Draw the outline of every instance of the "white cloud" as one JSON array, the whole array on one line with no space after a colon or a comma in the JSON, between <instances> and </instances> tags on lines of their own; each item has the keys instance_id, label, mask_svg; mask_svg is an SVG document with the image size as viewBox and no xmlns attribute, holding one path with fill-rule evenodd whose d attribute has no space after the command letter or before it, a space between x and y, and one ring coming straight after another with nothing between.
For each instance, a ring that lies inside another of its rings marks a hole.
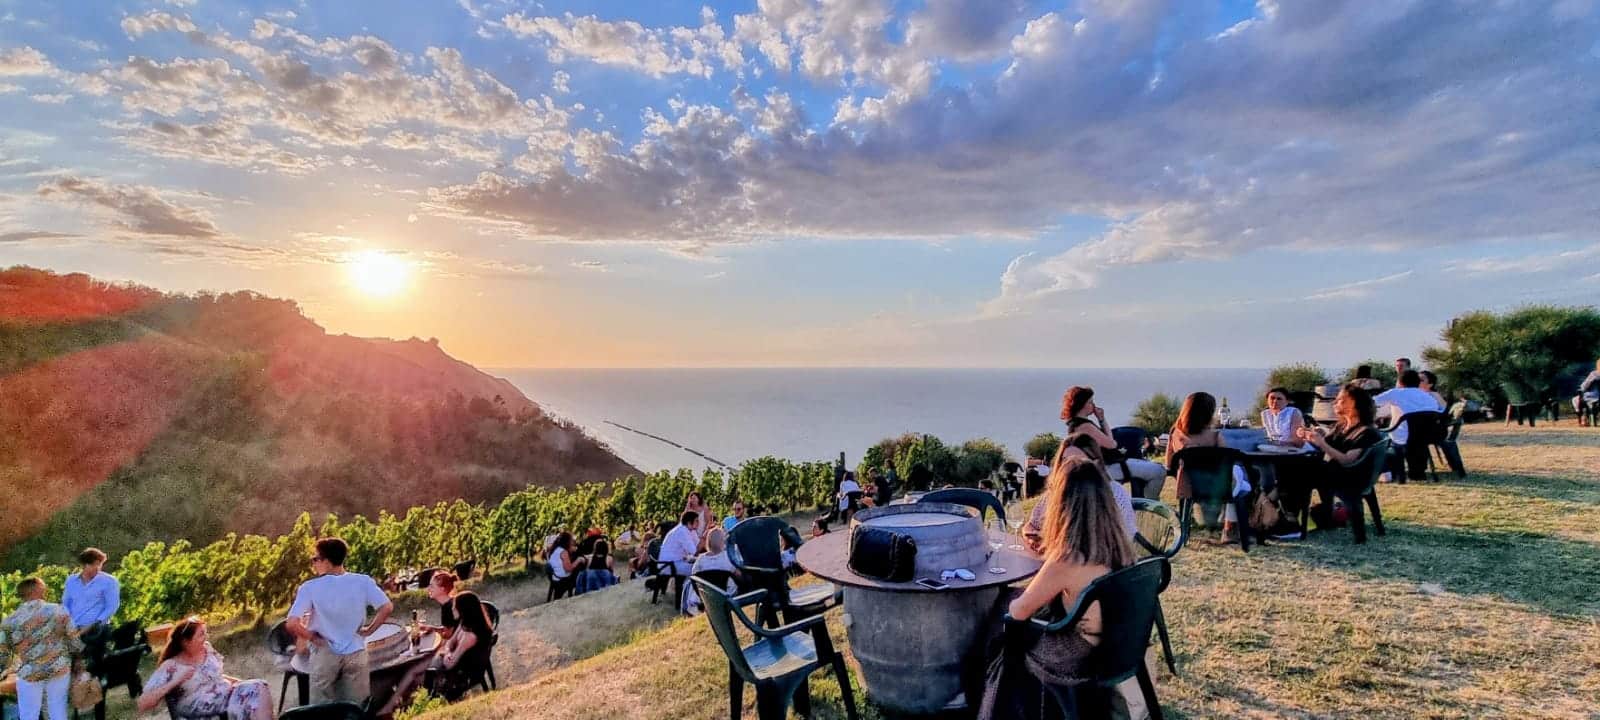
<instances>
[{"instance_id":1,"label":"white cloud","mask_svg":"<svg viewBox=\"0 0 1600 720\"><path fill-rule=\"evenodd\" d=\"M1399 283L1413 276L1414 271L1409 270L1401 272L1340 285L1315 291L1307 295L1308 300L1343 300L1367 298L1373 296L1377 289Z\"/></svg>"},{"instance_id":2,"label":"white cloud","mask_svg":"<svg viewBox=\"0 0 1600 720\"><path fill-rule=\"evenodd\" d=\"M1592 266L1600 256L1600 243L1592 246L1555 253L1504 257L1495 257L1450 261L1445 266L1446 271L1475 277L1487 275L1548 273Z\"/></svg>"},{"instance_id":3,"label":"white cloud","mask_svg":"<svg viewBox=\"0 0 1600 720\"><path fill-rule=\"evenodd\" d=\"M43 93L30 95L30 99L38 103L58 105L63 104L72 98L72 95L64 93Z\"/></svg>"},{"instance_id":4,"label":"white cloud","mask_svg":"<svg viewBox=\"0 0 1600 720\"><path fill-rule=\"evenodd\" d=\"M559 63L572 56L603 64L625 67L656 77L672 74L685 74L709 77L718 64L730 69L739 67L744 61L739 43L726 37L713 12L707 7L703 13L701 27L647 28L635 21L605 21L592 16L574 16L570 12L561 17L542 16L530 17L519 12L504 17L501 22L509 31L518 36L545 40L548 44L550 60Z\"/></svg>"},{"instance_id":5,"label":"white cloud","mask_svg":"<svg viewBox=\"0 0 1600 720\"><path fill-rule=\"evenodd\" d=\"M67 176L42 184L36 190L36 195L47 199L78 203L108 211L115 227L137 234L201 240L221 239L222 234L205 212L165 200L154 187L134 185L113 185L97 179Z\"/></svg>"},{"instance_id":6,"label":"white cloud","mask_svg":"<svg viewBox=\"0 0 1600 720\"><path fill-rule=\"evenodd\" d=\"M571 262L571 266L578 269L595 272L609 272L609 267L606 263L595 260L584 260Z\"/></svg>"}]
</instances>

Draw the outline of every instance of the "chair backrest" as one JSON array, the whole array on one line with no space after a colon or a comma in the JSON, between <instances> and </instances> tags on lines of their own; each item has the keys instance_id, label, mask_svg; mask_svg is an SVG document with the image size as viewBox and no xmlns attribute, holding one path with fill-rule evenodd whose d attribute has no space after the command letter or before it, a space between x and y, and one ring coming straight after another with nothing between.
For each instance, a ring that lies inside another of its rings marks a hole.
<instances>
[{"instance_id":1,"label":"chair backrest","mask_svg":"<svg viewBox=\"0 0 1600 720\"><path fill-rule=\"evenodd\" d=\"M270 629L266 640L267 648L272 655L285 658L292 656L295 652L296 642L294 636L287 631L286 620L280 620Z\"/></svg>"},{"instance_id":2,"label":"chair backrest","mask_svg":"<svg viewBox=\"0 0 1600 720\"><path fill-rule=\"evenodd\" d=\"M364 720L365 710L362 705L348 701L335 701L295 707L279 715L279 720Z\"/></svg>"},{"instance_id":3,"label":"chair backrest","mask_svg":"<svg viewBox=\"0 0 1600 720\"><path fill-rule=\"evenodd\" d=\"M1173 558L1186 543L1187 535L1186 529L1173 508L1159 501L1145 498L1132 498L1136 521L1135 550L1143 557L1158 556Z\"/></svg>"},{"instance_id":4,"label":"chair backrest","mask_svg":"<svg viewBox=\"0 0 1600 720\"><path fill-rule=\"evenodd\" d=\"M1157 555L1093 580L1082 592L1066 618L1050 624L1046 632L1077 632L1075 626L1089 606L1098 601L1101 617L1100 644L1096 647L1097 661L1092 664L1097 676L1088 679L1102 685L1118 682L1134 675L1143 664L1156 617L1158 596L1170 582L1170 560Z\"/></svg>"},{"instance_id":5,"label":"chair backrest","mask_svg":"<svg viewBox=\"0 0 1600 720\"><path fill-rule=\"evenodd\" d=\"M1445 413L1437 411L1415 411L1401 416L1394 426L1404 423L1407 429L1407 443L1413 443L1435 444L1444 441L1450 419Z\"/></svg>"},{"instance_id":6,"label":"chair backrest","mask_svg":"<svg viewBox=\"0 0 1600 720\"><path fill-rule=\"evenodd\" d=\"M417 587L420 589L428 587L434 574L435 574L441 569L436 567L431 567L425 569L418 573L417 578Z\"/></svg>"},{"instance_id":7,"label":"chair backrest","mask_svg":"<svg viewBox=\"0 0 1600 720\"><path fill-rule=\"evenodd\" d=\"M1454 416L1450 423L1445 436L1445 441L1450 442L1456 442L1464 424L1464 420L1458 416Z\"/></svg>"},{"instance_id":8,"label":"chair backrest","mask_svg":"<svg viewBox=\"0 0 1600 720\"><path fill-rule=\"evenodd\" d=\"M658 537L650 541L647 546L647 555L653 560L658 560L662 544L662 539Z\"/></svg>"},{"instance_id":9,"label":"chair backrest","mask_svg":"<svg viewBox=\"0 0 1600 720\"><path fill-rule=\"evenodd\" d=\"M700 578L720 588L726 588L734 577L734 573L726 570L714 570L703 570L693 574L693 577Z\"/></svg>"},{"instance_id":10,"label":"chair backrest","mask_svg":"<svg viewBox=\"0 0 1600 720\"><path fill-rule=\"evenodd\" d=\"M1128 458L1144 458L1143 447L1147 432L1142 428L1131 426L1112 427L1111 434L1118 447Z\"/></svg>"},{"instance_id":11,"label":"chair backrest","mask_svg":"<svg viewBox=\"0 0 1600 720\"><path fill-rule=\"evenodd\" d=\"M1387 467L1386 459L1391 447L1391 442L1388 438L1384 438L1374 445L1364 450L1354 463L1347 468L1353 477L1360 479L1363 484L1360 496L1364 496L1376 486L1380 477Z\"/></svg>"},{"instance_id":12,"label":"chair backrest","mask_svg":"<svg viewBox=\"0 0 1600 720\"><path fill-rule=\"evenodd\" d=\"M736 567L763 570L781 570L783 566L779 536L789 524L781 519L769 516L749 517L736 524L728 534L729 554Z\"/></svg>"},{"instance_id":13,"label":"chair backrest","mask_svg":"<svg viewBox=\"0 0 1600 720\"><path fill-rule=\"evenodd\" d=\"M1520 380L1504 381L1500 385L1502 392L1506 395L1509 405L1525 405L1538 402L1537 393L1530 385Z\"/></svg>"},{"instance_id":14,"label":"chair backrest","mask_svg":"<svg viewBox=\"0 0 1600 720\"><path fill-rule=\"evenodd\" d=\"M1317 393L1313 391L1291 391L1288 398L1290 405L1300 410L1301 414L1308 420L1312 417L1318 397Z\"/></svg>"},{"instance_id":15,"label":"chair backrest","mask_svg":"<svg viewBox=\"0 0 1600 720\"><path fill-rule=\"evenodd\" d=\"M113 687L126 684L135 677L143 657L152 653L147 634L139 622L126 622L116 628L111 635L111 648L93 664L93 674L101 679L104 687Z\"/></svg>"},{"instance_id":16,"label":"chair backrest","mask_svg":"<svg viewBox=\"0 0 1600 720\"><path fill-rule=\"evenodd\" d=\"M140 644L148 644L148 636L141 623L130 621L122 624L112 631L112 648L117 649L128 649Z\"/></svg>"},{"instance_id":17,"label":"chair backrest","mask_svg":"<svg viewBox=\"0 0 1600 720\"><path fill-rule=\"evenodd\" d=\"M483 607L487 616L491 629L497 632L500 619L500 611L494 603L487 601L480 601Z\"/></svg>"},{"instance_id":18,"label":"chair backrest","mask_svg":"<svg viewBox=\"0 0 1600 720\"><path fill-rule=\"evenodd\" d=\"M981 521L984 517L986 509L993 511L1000 520L1004 521L1006 517L1005 507L995 495L983 490L971 488L949 488L927 493L918 499L917 503L936 502L949 503L976 508Z\"/></svg>"},{"instance_id":19,"label":"chair backrest","mask_svg":"<svg viewBox=\"0 0 1600 720\"><path fill-rule=\"evenodd\" d=\"M725 585L718 586L699 576L692 576L691 580L695 585L709 623L734 672L738 673L745 681L754 683L756 678L744 655L742 646L735 625L734 613L738 611L730 596L724 591Z\"/></svg>"},{"instance_id":20,"label":"chair backrest","mask_svg":"<svg viewBox=\"0 0 1600 720\"><path fill-rule=\"evenodd\" d=\"M1192 498L1199 502L1230 502L1232 498L1233 469L1239 461L1240 453L1235 449L1224 447L1186 447L1174 455L1171 470L1175 472L1181 469L1188 482Z\"/></svg>"},{"instance_id":21,"label":"chair backrest","mask_svg":"<svg viewBox=\"0 0 1600 720\"><path fill-rule=\"evenodd\" d=\"M474 560L467 560L462 562L456 563L453 567L454 574L458 576L458 580L465 581L470 579L474 573L476 564Z\"/></svg>"}]
</instances>

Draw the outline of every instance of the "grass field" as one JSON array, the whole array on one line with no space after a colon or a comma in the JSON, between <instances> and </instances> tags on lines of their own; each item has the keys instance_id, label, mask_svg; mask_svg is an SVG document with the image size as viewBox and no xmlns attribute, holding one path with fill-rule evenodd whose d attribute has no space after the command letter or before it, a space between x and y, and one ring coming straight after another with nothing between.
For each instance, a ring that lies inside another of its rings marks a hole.
<instances>
[{"instance_id":1,"label":"grass field","mask_svg":"<svg viewBox=\"0 0 1600 720\"><path fill-rule=\"evenodd\" d=\"M1567 424L1533 430L1476 424L1463 433L1463 452L1471 476L1438 484L1383 485L1379 494L1389 533L1356 547L1346 531L1316 533L1305 542L1279 543L1243 554L1234 546L1191 545L1175 560L1175 579L1163 599L1179 658L1179 678L1155 666L1157 689L1168 717L1227 718L1593 718L1600 703L1600 468L1600 432ZM595 597L537 607L557 645L582 646L565 657L578 658L608 644L616 646L536 674L529 682L428 714L428 720L571 718L726 718L726 664L704 619L677 619L656 630L661 616L625 596L643 593L626 585ZM818 718L841 717L833 678L819 674L812 684ZM605 642L574 642L571 631L595 623L609 627ZM642 627L629 640L614 612L634 612ZM840 645L845 638L836 610L829 622ZM746 692L747 713L753 717L753 695Z\"/></svg>"}]
</instances>

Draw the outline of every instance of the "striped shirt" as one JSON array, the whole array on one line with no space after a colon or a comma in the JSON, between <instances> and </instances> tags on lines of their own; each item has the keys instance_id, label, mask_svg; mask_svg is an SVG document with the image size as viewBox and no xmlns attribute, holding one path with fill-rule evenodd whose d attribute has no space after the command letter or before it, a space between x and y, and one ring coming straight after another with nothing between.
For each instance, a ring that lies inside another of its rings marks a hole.
<instances>
[{"instance_id":1,"label":"striped shirt","mask_svg":"<svg viewBox=\"0 0 1600 720\"><path fill-rule=\"evenodd\" d=\"M71 667L71 654L83 650L83 644L73 632L69 613L60 605L36 599L23 603L16 612L0 621L0 669L9 666L13 659L18 660L17 676L22 680L30 682L44 682L67 674Z\"/></svg>"}]
</instances>

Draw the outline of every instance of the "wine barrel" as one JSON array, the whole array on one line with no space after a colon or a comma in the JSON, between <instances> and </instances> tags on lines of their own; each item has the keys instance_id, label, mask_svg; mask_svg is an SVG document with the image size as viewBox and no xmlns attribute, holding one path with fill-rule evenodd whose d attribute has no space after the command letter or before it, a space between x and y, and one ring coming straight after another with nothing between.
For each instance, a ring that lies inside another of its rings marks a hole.
<instances>
[{"instance_id":1,"label":"wine barrel","mask_svg":"<svg viewBox=\"0 0 1600 720\"><path fill-rule=\"evenodd\" d=\"M860 665L864 683L874 703L902 713L933 714L948 706L961 693L963 664L980 641L985 619L1000 591L1000 587L962 588L956 583L944 591L905 591L866 586L843 588L852 654ZM916 576L938 579L944 569L982 567L991 550L981 523L969 507L942 503L923 503L875 508L858 513L851 524L887 529L913 537L917 543Z\"/></svg>"}]
</instances>

